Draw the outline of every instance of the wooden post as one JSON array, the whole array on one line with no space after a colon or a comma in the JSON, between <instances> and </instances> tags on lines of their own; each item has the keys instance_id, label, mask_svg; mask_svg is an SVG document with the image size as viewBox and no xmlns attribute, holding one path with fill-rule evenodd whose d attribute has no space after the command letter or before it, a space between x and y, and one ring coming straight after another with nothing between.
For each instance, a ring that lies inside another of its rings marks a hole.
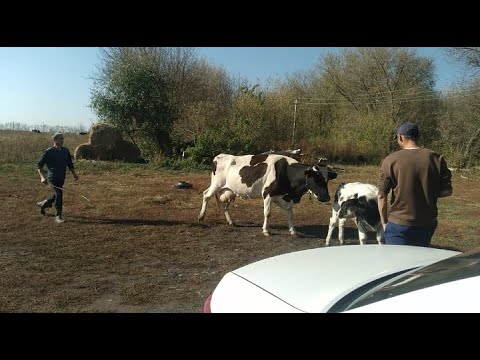
<instances>
[{"instance_id":1,"label":"wooden post","mask_svg":"<svg viewBox=\"0 0 480 360\"><path fill-rule=\"evenodd\" d=\"M296 146L295 145L295 139L296 121L296 117L297 107L298 99L295 99L294 102L294 111L293 126L292 143L292 147Z\"/></svg>"}]
</instances>

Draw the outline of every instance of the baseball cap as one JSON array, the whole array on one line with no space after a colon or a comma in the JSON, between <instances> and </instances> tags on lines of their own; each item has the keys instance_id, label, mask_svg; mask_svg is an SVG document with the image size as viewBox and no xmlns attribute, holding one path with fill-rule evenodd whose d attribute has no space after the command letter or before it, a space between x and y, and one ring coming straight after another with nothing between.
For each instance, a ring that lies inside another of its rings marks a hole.
<instances>
[{"instance_id":1,"label":"baseball cap","mask_svg":"<svg viewBox=\"0 0 480 360\"><path fill-rule=\"evenodd\" d=\"M399 135L404 135L409 136L418 137L420 133L419 129L417 125L411 122L405 122L407 123L403 123L397 130L397 134L396 132L395 138Z\"/></svg>"}]
</instances>

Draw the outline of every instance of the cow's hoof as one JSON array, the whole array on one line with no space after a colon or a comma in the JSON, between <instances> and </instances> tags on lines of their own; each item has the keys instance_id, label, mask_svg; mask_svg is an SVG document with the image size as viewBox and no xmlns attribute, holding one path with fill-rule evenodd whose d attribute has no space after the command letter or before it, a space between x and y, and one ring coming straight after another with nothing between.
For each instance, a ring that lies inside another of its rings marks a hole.
<instances>
[{"instance_id":1,"label":"cow's hoof","mask_svg":"<svg viewBox=\"0 0 480 360\"><path fill-rule=\"evenodd\" d=\"M204 220L204 216L198 216L198 221L203 221Z\"/></svg>"},{"instance_id":2,"label":"cow's hoof","mask_svg":"<svg viewBox=\"0 0 480 360\"><path fill-rule=\"evenodd\" d=\"M263 235L269 237L270 236L269 232L263 232Z\"/></svg>"},{"instance_id":3,"label":"cow's hoof","mask_svg":"<svg viewBox=\"0 0 480 360\"><path fill-rule=\"evenodd\" d=\"M292 233L291 231L290 235L293 237L298 237L298 234L295 232Z\"/></svg>"},{"instance_id":4,"label":"cow's hoof","mask_svg":"<svg viewBox=\"0 0 480 360\"><path fill-rule=\"evenodd\" d=\"M229 226L235 227L236 225L236 224L232 222L233 223L227 223L228 227Z\"/></svg>"}]
</instances>

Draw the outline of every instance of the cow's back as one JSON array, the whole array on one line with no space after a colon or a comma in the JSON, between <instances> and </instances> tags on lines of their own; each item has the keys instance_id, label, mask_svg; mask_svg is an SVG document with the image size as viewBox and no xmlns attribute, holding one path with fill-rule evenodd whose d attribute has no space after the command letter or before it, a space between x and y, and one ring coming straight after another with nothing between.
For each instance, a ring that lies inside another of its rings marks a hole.
<instances>
[{"instance_id":1,"label":"cow's back","mask_svg":"<svg viewBox=\"0 0 480 360\"><path fill-rule=\"evenodd\" d=\"M236 195L253 198L262 197L264 188L274 181L277 175L275 166L276 162L282 159L286 160L287 164L298 163L298 161L287 156L275 154L244 155L239 156L224 154L220 154L213 159L217 162L216 167L217 171L216 175L217 179L216 183L222 187L232 190Z\"/></svg>"}]
</instances>

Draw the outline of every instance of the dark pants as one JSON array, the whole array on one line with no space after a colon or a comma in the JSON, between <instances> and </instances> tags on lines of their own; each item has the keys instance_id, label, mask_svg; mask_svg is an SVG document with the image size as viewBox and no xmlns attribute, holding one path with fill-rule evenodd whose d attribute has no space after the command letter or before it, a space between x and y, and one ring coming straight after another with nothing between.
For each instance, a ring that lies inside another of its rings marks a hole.
<instances>
[{"instance_id":1,"label":"dark pants","mask_svg":"<svg viewBox=\"0 0 480 360\"><path fill-rule=\"evenodd\" d=\"M42 206L45 208L49 208L53 206L51 205L55 202L56 216L61 216L62 214L63 198L63 191L57 188L59 188L63 187L65 179L48 179L49 183L52 189L52 193L51 193L50 197L48 197L44 205Z\"/></svg>"},{"instance_id":2,"label":"dark pants","mask_svg":"<svg viewBox=\"0 0 480 360\"><path fill-rule=\"evenodd\" d=\"M386 245L407 245L422 246L426 247L430 246L431 240L434 233L437 227L438 221L435 219L432 225L426 226L406 226L388 222L386 226L384 237Z\"/></svg>"}]
</instances>

